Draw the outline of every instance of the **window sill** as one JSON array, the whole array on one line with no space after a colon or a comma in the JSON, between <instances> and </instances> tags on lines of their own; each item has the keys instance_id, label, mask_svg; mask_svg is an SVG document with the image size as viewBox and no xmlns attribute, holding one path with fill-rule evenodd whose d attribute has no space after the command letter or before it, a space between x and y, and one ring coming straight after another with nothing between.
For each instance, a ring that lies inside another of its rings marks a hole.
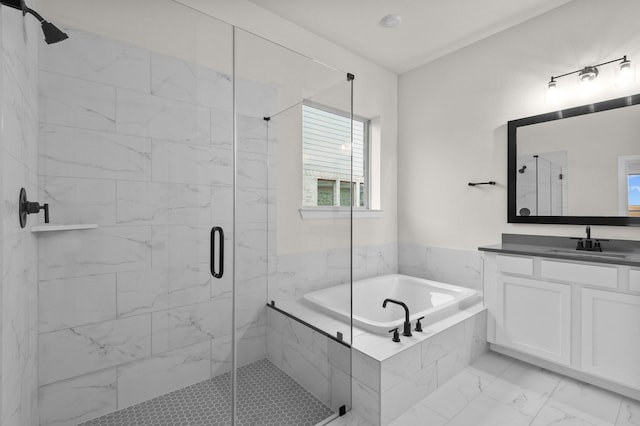
<instances>
[{"instance_id":1,"label":"window sill","mask_svg":"<svg viewBox=\"0 0 640 426\"><path fill-rule=\"evenodd\" d=\"M350 215L351 209L347 208L333 207L306 207L298 209L303 220L304 219L349 219ZM374 209L353 209L353 218L370 218L368 219L381 218L383 215L383 211Z\"/></svg>"}]
</instances>

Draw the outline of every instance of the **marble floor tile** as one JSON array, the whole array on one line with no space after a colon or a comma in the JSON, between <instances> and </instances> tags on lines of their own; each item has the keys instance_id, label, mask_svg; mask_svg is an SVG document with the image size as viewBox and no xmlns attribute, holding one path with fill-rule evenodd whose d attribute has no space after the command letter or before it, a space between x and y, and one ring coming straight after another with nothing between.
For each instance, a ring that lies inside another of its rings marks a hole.
<instances>
[{"instance_id":1,"label":"marble floor tile","mask_svg":"<svg viewBox=\"0 0 640 426\"><path fill-rule=\"evenodd\" d=\"M498 378L487 387L485 394L505 404L509 405L523 414L531 417L535 416L548 399L549 394L541 394L531 390L514 385L509 382L502 379Z\"/></svg>"},{"instance_id":2,"label":"marble floor tile","mask_svg":"<svg viewBox=\"0 0 640 426\"><path fill-rule=\"evenodd\" d=\"M448 419L442 416L427 406L421 404L417 404L397 419L390 423L390 426L413 426L417 425L444 426L448 421Z\"/></svg>"},{"instance_id":3,"label":"marble floor tile","mask_svg":"<svg viewBox=\"0 0 640 426\"><path fill-rule=\"evenodd\" d=\"M493 352L488 352L476 360L467 369L468 371L483 377L487 379L492 380L498 377L512 366L514 362L512 358Z\"/></svg>"},{"instance_id":4,"label":"marble floor tile","mask_svg":"<svg viewBox=\"0 0 640 426\"><path fill-rule=\"evenodd\" d=\"M640 402L591 385L580 382L500 354L489 352L445 383L390 424L390 426L420 425L473 426L515 426L519 425L542 426L640 426Z\"/></svg>"},{"instance_id":5,"label":"marble floor tile","mask_svg":"<svg viewBox=\"0 0 640 426\"><path fill-rule=\"evenodd\" d=\"M531 426L595 426L601 423L587 421L584 419L555 408L550 406L544 406L538 414L531 424Z\"/></svg>"},{"instance_id":6,"label":"marble floor tile","mask_svg":"<svg viewBox=\"0 0 640 426\"><path fill-rule=\"evenodd\" d=\"M516 360L514 360L512 364L504 371L500 378L510 383L515 386L532 390L538 393L550 395L563 377L553 372Z\"/></svg>"},{"instance_id":7,"label":"marble floor tile","mask_svg":"<svg viewBox=\"0 0 640 426\"><path fill-rule=\"evenodd\" d=\"M423 400L424 404L446 418L451 419L455 416L488 387L490 381L482 377L465 370L463 370Z\"/></svg>"},{"instance_id":8,"label":"marble floor tile","mask_svg":"<svg viewBox=\"0 0 640 426\"><path fill-rule=\"evenodd\" d=\"M479 395L475 399L455 416L446 426L527 426L531 423L532 417L522 413L519 409L511 404L505 404L486 395Z\"/></svg>"},{"instance_id":9,"label":"marble floor tile","mask_svg":"<svg viewBox=\"0 0 640 426\"><path fill-rule=\"evenodd\" d=\"M622 402L618 416L615 425L618 426L640 426L640 401L635 401L625 398Z\"/></svg>"},{"instance_id":10,"label":"marble floor tile","mask_svg":"<svg viewBox=\"0 0 640 426\"><path fill-rule=\"evenodd\" d=\"M620 409L623 398L619 395L591 385L568 378L563 378L554 391L549 400L548 405L571 415L582 418L595 424L614 425Z\"/></svg>"},{"instance_id":11,"label":"marble floor tile","mask_svg":"<svg viewBox=\"0 0 640 426\"><path fill-rule=\"evenodd\" d=\"M359 415L353 410L348 412L343 416L339 417L327 423L327 426L372 426L372 424L363 418Z\"/></svg>"}]
</instances>

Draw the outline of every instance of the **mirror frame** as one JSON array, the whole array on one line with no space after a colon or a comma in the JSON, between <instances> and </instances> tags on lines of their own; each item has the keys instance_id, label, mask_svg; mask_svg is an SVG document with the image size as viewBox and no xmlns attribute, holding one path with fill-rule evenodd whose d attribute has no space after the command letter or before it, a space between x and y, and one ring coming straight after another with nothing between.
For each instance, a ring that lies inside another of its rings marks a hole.
<instances>
[{"instance_id":1,"label":"mirror frame","mask_svg":"<svg viewBox=\"0 0 640 426\"><path fill-rule=\"evenodd\" d=\"M509 121L508 128L508 223L568 224L587 225L640 226L640 217L604 216L518 216L516 209L517 150L517 129L524 126L605 111L640 104L640 94L628 96L595 103Z\"/></svg>"}]
</instances>

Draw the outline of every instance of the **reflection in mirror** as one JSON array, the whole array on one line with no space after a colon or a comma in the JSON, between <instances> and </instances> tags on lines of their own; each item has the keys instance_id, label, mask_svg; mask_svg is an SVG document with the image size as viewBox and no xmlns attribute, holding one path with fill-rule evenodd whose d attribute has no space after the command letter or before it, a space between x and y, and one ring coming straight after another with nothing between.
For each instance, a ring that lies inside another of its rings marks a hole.
<instances>
[{"instance_id":1,"label":"reflection in mirror","mask_svg":"<svg viewBox=\"0 0 640 426\"><path fill-rule=\"evenodd\" d=\"M567 151L562 151L545 153L531 154L523 154L518 156L518 163L523 165L518 169L517 184L517 207L519 215L550 216L567 216Z\"/></svg>"},{"instance_id":2,"label":"reflection in mirror","mask_svg":"<svg viewBox=\"0 0 640 426\"><path fill-rule=\"evenodd\" d=\"M640 225L640 98L640 94L594 104L516 120L509 122L509 222Z\"/></svg>"}]
</instances>

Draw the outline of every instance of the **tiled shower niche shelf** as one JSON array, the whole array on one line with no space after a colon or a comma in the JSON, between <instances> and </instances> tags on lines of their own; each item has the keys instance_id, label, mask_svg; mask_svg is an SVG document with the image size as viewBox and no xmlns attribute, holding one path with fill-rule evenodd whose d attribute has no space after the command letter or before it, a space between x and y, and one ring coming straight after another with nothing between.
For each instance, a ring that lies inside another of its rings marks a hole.
<instances>
[{"instance_id":1,"label":"tiled shower niche shelf","mask_svg":"<svg viewBox=\"0 0 640 426\"><path fill-rule=\"evenodd\" d=\"M31 227L31 232L35 233L50 232L64 231L81 230L94 229L99 226L96 224L78 224L56 225L37 225Z\"/></svg>"}]
</instances>

